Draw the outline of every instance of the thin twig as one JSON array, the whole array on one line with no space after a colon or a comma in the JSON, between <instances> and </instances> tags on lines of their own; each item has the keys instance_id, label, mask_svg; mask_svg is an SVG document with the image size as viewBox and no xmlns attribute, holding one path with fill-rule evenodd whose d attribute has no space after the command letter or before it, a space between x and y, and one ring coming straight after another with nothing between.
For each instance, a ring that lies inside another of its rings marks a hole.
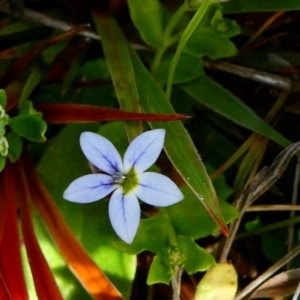
<instances>
[{"instance_id":1,"label":"thin twig","mask_svg":"<svg viewBox=\"0 0 300 300\"><path fill-rule=\"evenodd\" d=\"M293 300L299 300L300 288L300 281L297 287L296 291L292 299Z\"/></svg>"},{"instance_id":2,"label":"thin twig","mask_svg":"<svg viewBox=\"0 0 300 300\"><path fill-rule=\"evenodd\" d=\"M292 85L292 81L289 77L285 77L277 75L247 67L241 66L227 62L221 61L215 61L206 59L204 62L204 66L208 68L215 69L223 71L243 77L248 79L275 87L279 89L290 90L299 88L299 87Z\"/></svg>"},{"instance_id":3,"label":"thin twig","mask_svg":"<svg viewBox=\"0 0 300 300\"><path fill-rule=\"evenodd\" d=\"M292 200L292 205L296 205L298 196L299 181L300 171L300 161L298 157L295 170L295 174L293 187ZM290 251L292 247L293 242L294 230L294 226L292 223L288 228L288 232L287 243L288 251ZM294 218L295 216L295 210L292 210L290 213L290 219Z\"/></svg>"},{"instance_id":4,"label":"thin twig","mask_svg":"<svg viewBox=\"0 0 300 300\"><path fill-rule=\"evenodd\" d=\"M251 283L243 290L236 296L234 300L240 300L242 299L254 290L266 280L270 277L278 270L295 257L300 253L300 245L299 245L277 262L273 265L255 280Z\"/></svg>"},{"instance_id":5,"label":"thin twig","mask_svg":"<svg viewBox=\"0 0 300 300\"><path fill-rule=\"evenodd\" d=\"M265 211L300 211L300 205L255 205L247 208L246 212L250 212Z\"/></svg>"},{"instance_id":6,"label":"thin twig","mask_svg":"<svg viewBox=\"0 0 300 300\"><path fill-rule=\"evenodd\" d=\"M172 276L171 282L173 291L173 300L180 300L180 296L181 282L181 276L183 272L183 267L179 265L178 264L175 268L175 271L173 275Z\"/></svg>"}]
</instances>

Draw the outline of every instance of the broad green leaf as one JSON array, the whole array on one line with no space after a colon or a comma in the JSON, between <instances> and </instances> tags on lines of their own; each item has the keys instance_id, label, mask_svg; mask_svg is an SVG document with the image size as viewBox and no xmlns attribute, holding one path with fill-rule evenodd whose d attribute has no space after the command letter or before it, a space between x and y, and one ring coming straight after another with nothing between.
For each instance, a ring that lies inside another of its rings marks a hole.
<instances>
[{"instance_id":1,"label":"broad green leaf","mask_svg":"<svg viewBox=\"0 0 300 300\"><path fill-rule=\"evenodd\" d=\"M297 0L288 0L284 1L278 0L251 0L253 1L245 0L231 0L223 4L224 9L224 13L230 13L253 12L267 11L289 10L299 10L300 8L300 2Z\"/></svg>"},{"instance_id":2,"label":"broad green leaf","mask_svg":"<svg viewBox=\"0 0 300 300\"><path fill-rule=\"evenodd\" d=\"M166 136L164 148L167 155L174 166L185 181L208 211L213 219L217 222L223 232L227 235L227 228L220 210L217 198L213 186L209 177L193 143L181 122L176 121L167 123L157 122L151 122L150 125L153 128L162 128L166 129ZM174 110L164 94L155 82L149 73L134 52L132 52L132 58L138 89L143 111L148 113L152 112L159 113L174 113Z\"/></svg>"},{"instance_id":3,"label":"broad green leaf","mask_svg":"<svg viewBox=\"0 0 300 300\"><path fill-rule=\"evenodd\" d=\"M32 101L28 100L25 100L22 104L20 108L19 113L21 115L34 115L39 117L42 118L42 116L43 116L41 112L36 111L33 105Z\"/></svg>"},{"instance_id":4,"label":"broad green leaf","mask_svg":"<svg viewBox=\"0 0 300 300\"><path fill-rule=\"evenodd\" d=\"M198 57L208 56L215 59L222 57L228 57L236 55L237 51L236 47L228 38L238 34L240 31L239 27L236 22L231 20L223 19L221 10L220 6L214 5L210 6L205 17L198 25L187 42L185 46L183 51L191 55Z\"/></svg>"},{"instance_id":5,"label":"broad green leaf","mask_svg":"<svg viewBox=\"0 0 300 300\"><path fill-rule=\"evenodd\" d=\"M210 29L205 28L200 32L192 36L185 46L184 51L185 52L191 55L198 57L208 56L214 59L225 57L229 57L233 56L237 54L237 50L234 44L227 38L216 34Z\"/></svg>"},{"instance_id":6,"label":"broad green leaf","mask_svg":"<svg viewBox=\"0 0 300 300\"><path fill-rule=\"evenodd\" d=\"M161 252L157 253L154 258L151 265L148 275L147 280L147 284L150 285L157 283L160 283L169 284L170 281L172 276L171 272L169 272L168 257L167 253L167 249L166 248L161 250Z\"/></svg>"},{"instance_id":7,"label":"broad green leaf","mask_svg":"<svg viewBox=\"0 0 300 300\"><path fill-rule=\"evenodd\" d=\"M124 242L119 240L114 243L118 248L125 252L132 254L137 254L145 250L148 250L156 253L160 252L163 248L167 248L169 244L168 234L165 229L169 226L168 220L161 215L163 214L159 214L155 216L148 219L141 219L139 227L136 235L132 244L130 246Z\"/></svg>"},{"instance_id":8,"label":"broad green leaf","mask_svg":"<svg viewBox=\"0 0 300 300\"><path fill-rule=\"evenodd\" d=\"M139 31L140 35L146 43L154 48L158 49L163 47L164 43L163 38L163 6L159 0L146 0L142 1L136 0L128 0L128 4L132 21Z\"/></svg>"},{"instance_id":9,"label":"broad green leaf","mask_svg":"<svg viewBox=\"0 0 300 300\"><path fill-rule=\"evenodd\" d=\"M2 89L0 89L0 105L3 107L1 108L5 108L6 107L7 99L5 91Z\"/></svg>"},{"instance_id":10,"label":"broad green leaf","mask_svg":"<svg viewBox=\"0 0 300 300\"><path fill-rule=\"evenodd\" d=\"M197 287L195 296L195 300L216 300L220 299L225 300L233 300L237 290L237 274L234 267L231 263L226 262L218 264L210 269L204 276L200 282Z\"/></svg>"},{"instance_id":11,"label":"broad green leaf","mask_svg":"<svg viewBox=\"0 0 300 300\"><path fill-rule=\"evenodd\" d=\"M198 246L192 238L181 236L179 236L178 241L178 246L182 252L185 258L184 261L184 267L188 274L192 274L197 272L200 271L205 271L214 265L215 265L215 260L213 256L206 250Z\"/></svg>"},{"instance_id":12,"label":"broad green leaf","mask_svg":"<svg viewBox=\"0 0 300 300\"><path fill-rule=\"evenodd\" d=\"M186 198L184 200L176 204L166 208L170 217L172 225L176 234L179 235L197 239L214 233L218 228L217 224L212 219L197 198L189 188L187 186L180 188ZM153 252L159 252L163 248L168 247L169 243L168 234L166 229L169 225L169 220L164 217L160 212L157 215L148 219L141 219L139 228L133 243L129 245L119 240L114 242L117 247L128 253L137 254L145 250L149 250ZM239 216L239 212L232 206L228 204L223 200L220 200L220 206L226 222L228 223Z\"/></svg>"},{"instance_id":13,"label":"broad green leaf","mask_svg":"<svg viewBox=\"0 0 300 300\"><path fill-rule=\"evenodd\" d=\"M20 115L9 119L9 124L13 131L18 134L18 135L27 139L30 141L37 142L44 142L46 141L46 137L44 135L46 131L47 127L47 125L39 116L33 115Z\"/></svg>"},{"instance_id":14,"label":"broad green leaf","mask_svg":"<svg viewBox=\"0 0 300 300\"><path fill-rule=\"evenodd\" d=\"M138 93L134 73L130 55L130 48L121 30L115 20L109 15L98 12L94 12L93 15L96 27L101 37L102 44L108 67L110 71L111 75L119 102L120 108L127 111L140 112L140 106ZM142 132L142 122L126 122L125 125L126 130L129 140L133 140L138 135Z\"/></svg>"},{"instance_id":15,"label":"broad green leaf","mask_svg":"<svg viewBox=\"0 0 300 300\"><path fill-rule=\"evenodd\" d=\"M22 149L23 144L22 139L18 134L13 131L10 131L6 136L9 146L9 151L8 156L11 162L13 163L17 161L21 155Z\"/></svg>"},{"instance_id":16,"label":"broad green leaf","mask_svg":"<svg viewBox=\"0 0 300 300\"><path fill-rule=\"evenodd\" d=\"M172 221L172 224L177 235L179 235L191 237L197 239L211 234L218 229L217 224L214 222L198 199L189 188L186 186L181 188L181 190L185 196L184 200L178 203L173 205L166 208ZM239 212L235 208L224 201L220 199L219 201L220 207L226 223L230 222L239 216Z\"/></svg>"},{"instance_id":17,"label":"broad green leaf","mask_svg":"<svg viewBox=\"0 0 300 300\"><path fill-rule=\"evenodd\" d=\"M173 83L181 83L189 81L194 79L204 74L203 65L201 58L194 57L184 53L180 56L173 80ZM168 79L168 74L170 63L172 59L173 55L172 53L168 53L164 55L164 56L156 72L156 76L157 80L166 83Z\"/></svg>"},{"instance_id":18,"label":"broad green leaf","mask_svg":"<svg viewBox=\"0 0 300 300\"><path fill-rule=\"evenodd\" d=\"M112 281L127 300L130 297L131 285L135 272L135 256L123 253L114 246L113 242L119 239L114 232L110 223L108 216L108 202L104 199L85 205L74 203L64 200L62 196L64 191L73 180L81 176L91 173L88 163L81 150L79 144L79 136L84 131L91 131L96 132L99 128L98 124L88 124L74 125L67 126L52 139L48 148L40 160L38 170L42 177L48 189L72 231L94 260ZM115 135L113 127L110 134Z\"/></svg>"},{"instance_id":19,"label":"broad green leaf","mask_svg":"<svg viewBox=\"0 0 300 300\"><path fill-rule=\"evenodd\" d=\"M223 116L240 125L262 135L263 135L284 147L290 145L290 141L289 141L264 121L253 111L220 85L208 77L206 76L202 76L192 81L181 85L182 89L189 95L193 97L202 104L212 109Z\"/></svg>"}]
</instances>

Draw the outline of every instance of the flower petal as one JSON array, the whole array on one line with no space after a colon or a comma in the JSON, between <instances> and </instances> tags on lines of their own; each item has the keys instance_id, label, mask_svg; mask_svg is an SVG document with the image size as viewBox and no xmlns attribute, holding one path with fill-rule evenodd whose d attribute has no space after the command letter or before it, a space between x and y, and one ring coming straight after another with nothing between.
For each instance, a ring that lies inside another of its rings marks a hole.
<instances>
[{"instance_id":1,"label":"flower petal","mask_svg":"<svg viewBox=\"0 0 300 300\"><path fill-rule=\"evenodd\" d=\"M109 202L109 216L112 226L119 237L124 241L129 244L131 244L136 234L140 219L140 207L137 199L135 195L131 193L124 195L122 188L118 188L113 194Z\"/></svg>"},{"instance_id":2,"label":"flower petal","mask_svg":"<svg viewBox=\"0 0 300 300\"><path fill-rule=\"evenodd\" d=\"M118 152L114 146L110 141L98 134L91 132L83 132L80 137L80 145L83 152L87 159L94 165L99 169L111 175L112 175L118 171L122 173L123 169L123 166L121 158Z\"/></svg>"},{"instance_id":3,"label":"flower petal","mask_svg":"<svg viewBox=\"0 0 300 300\"><path fill-rule=\"evenodd\" d=\"M146 203L151 205L163 207L171 205L181 201L184 197L182 193L175 183L170 179L164 175L152 172L146 172L138 175L139 184L134 191L137 197Z\"/></svg>"},{"instance_id":4,"label":"flower petal","mask_svg":"<svg viewBox=\"0 0 300 300\"><path fill-rule=\"evenodd\" d=\"M104 174L90 174L81 177L73 181L64 192L63 197L65 199L72 202L83 203L88 203L93 202L99 200L103 198L109 194L118 187L114 183L113 185L112 177Z\"/></svg>"},{"instance_id":5,"label":"flower petal","mask_svg":"<svg viewBox=\"0 0 300 300\"><path fill-rule=\"evenodd\" d=\"M158 157L163 147L164 140L165 134L165 129L157 129L155 130L151 130L140 135L133 140L130 144L125 153L123 162L124 164L124 174L128 173L133 166L136 172L136 173L140 173L144 171L154 164Z\"/></svg>"}]
</instances>

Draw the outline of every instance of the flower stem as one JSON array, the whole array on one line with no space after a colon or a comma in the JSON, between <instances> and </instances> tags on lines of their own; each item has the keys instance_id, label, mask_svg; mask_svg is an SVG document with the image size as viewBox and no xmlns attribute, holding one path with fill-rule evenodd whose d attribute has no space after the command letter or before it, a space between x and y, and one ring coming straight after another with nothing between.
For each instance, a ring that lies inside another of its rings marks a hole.
<instances>
[{"instance_id":1,"label":"flower stem","mask_svg":"<svg viewBox=\"0 0 300 300\"><path fill-rule=\"evenodd\" d=\"M166 95L167 99L170 99L172 88L172 84L175 71L178 61L185 45L192 34L202 19L208 8L210 4L211 0L203 0L203 1L188 25L185 30L179 42L177 49L173 58L171 62L168 77L167 87L166 91Z\"/></svg>"},{"instance_id":2,"label":"flower stem","mask_svg":"<svg viewBox=\"0 0 300 300\"><path fill-rule=\"evenodd\" d=\"M177 36L176 39L171 38L171 35L174 29L181 18L187 10L189 8L188 7L185 1L178 9L174 14L171 19L167 25L163 35L164 47L160 49L158 49L154 57L151 68L152 72L152 74L155 74L163 56L168 47L176 41L178 40Z\"/></svg>"}]
</instances>

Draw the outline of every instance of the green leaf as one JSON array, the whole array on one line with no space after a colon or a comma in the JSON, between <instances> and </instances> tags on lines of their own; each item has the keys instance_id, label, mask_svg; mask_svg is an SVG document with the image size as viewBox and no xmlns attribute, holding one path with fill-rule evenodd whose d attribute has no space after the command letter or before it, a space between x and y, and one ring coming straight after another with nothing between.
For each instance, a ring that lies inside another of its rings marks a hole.
<instances>
[{"instance_id":1,"label":"green leaf","mask_svg":"<svg viewBox=\"0 0 300 300\"><path fill-rule=\"evenodd\" d=\"M41 112L36 111L33 105L32 101L26 100L22 102L19 112L20 115L34 115L39 117L42 118L42 116L43 116Z\"/></svg>"},{"instance_id":2,"label":"green leaf","mask_svg":"<svg viewBox=\"0 0 300 300\"><path fill-rule=\"evenodd\" d=\"M180 57L178 63L173 79L173 83L181 83L189 81L194 79L204 74L203 65L202 60L189 55L183 53ZM169 66L173 56L173 53L168 53L164 55L164 56L157 70L156 75L157 80L166 83L168 79Z\"/></svg>"},{"instance_id":3,"label":"green leaf","mask_svg":"<svg viewBox=\"0 0 300 300\"><path fill-rule=\"evenodd\" d=\"M240 29L236 22L228 19L223 19L222 12L219 5L213 5L209 7L209 8L205 17L198 25L197 27L186 44L183 51L191 55L198 57L208 56L215 59L217 58L234 56L238 52L235 46L228 38L236 35L240 33Z\"/></svg>"},{"instance_id":4,"label":"green leaf","mask_svg":"<svg viewBox=\"0 0 300 300\"><path fill-rule=\"evenodd\" d=\"M158 49L162 47L164 43L163 38L163 7L160 1L156 0L146 0L142 1L136 0L128 0L128 4L130 11L131 19L134 24L138 29L141 36L146 43L154 48Z\"/></svg>"},{"instance_id":5,"label":"green leaf","mask_svg":"<svg viewBox=\"0 0 300 300\"><path fill-rule=\"evenodd\" d=\"M147 280L147 284L150 285L157 283L160 283L169 284L170 280L171 280L172 274L170 271L170 267L168 263L168 254L167 249L162 249L161 252L157 253L152 262L148 275Z\"/></svg>"},{"instance_id":6,"label":"green leaf","mask_svg":"<svg viewBox=\"0 0 300 300\"><path fill-rule=\"evenodd\" d=\"M182 236L178 236L178 246L185 257L184 263L184 267L188 274L192 274L197 272L200 271L205 271L215 265L215 260L213 256L209 252L202 248L197 245L192 238Z\"/></svg>"},{"instance_id":7,"label":"green leaf","mask_svg":"<svg viewBox=\"0 0 300 300\"><path fill-rule=\"evenodd\" d=\"M164 128L166 131L166 136L164 148L170 160L181 176L203 204L220 227L225 234L227 230L218 202L213 186L209 177L193 143L181 122L176 121L167 123L159 122L151 122L150 125L153 128ZM174 110L164 94L154 81L149 73L134 52L132 52L132 58L139 94L142 107L144 112L151 113L174 113Z\"/></svg>"},{"instance_id":8,"label":"green leaf","mask_svg":"<svg viewBox=\"0 0 300 300\"><path fill-rule=\"evenodd\" d=\"M179 235L191 237L197 239L211 234L217 230L218 228L217 224L214 222L208 213L198 199L191 190L187 186L180 188L184 195L184 200L178 203L173 205L166 208L172 221L172 224L177 235ZM226 223L230 222L239 216L239 212L232 206L227 203L223 200L219 200L219 204Z\"/></svg>"},{"instance_id":9,"label":"green leaf","mask_svg":"<svg viewBox=\"0 0 300 300\"><path fill-rule=\"evenodd\" d=\"M273 234L272 234L265 233L261 235L262 250L265 256L273 262L276 262L284 256L287 252L287 247L285 241L281 238Z\"/></svg>"},{"instance_id":10,"label":"green leaf","mask_svg":"<svg viewBox=\"0 0 300 300\"><path fill-rule=\"evenodd\" d=\"M0 105L3 107L1 108L5 108L6 107L7 99L5 91L2 89L0 89Z\"/></svg>"},{"instance_id":11,"label":"green leaf","mask_svg":"<svg viewBox=\"0 0 300 300\"><path fill-rule=\"evenodd\" d=\"M286 1L278 0L251 0L253 1L245 0L231 0L223 4L224 9L224 13L230 13L253 12L267 11L290 10L299 10L300 8L300 2L297 0L284 0Z\"/></svg>"},{"instance_id":12,"label":"green leaf","mask_svg":"<svg viewBox=\"0 0 300 300\"><path fill-rule=\"evenodd\" d=\"M9 151L8 156L10 160L12 163L16 162L19 158L21 154L22 150L23 143L21 137L13 131L10 131L6 136L9 146Z\"/></svg>"},{"instance_id":13,"label":"green leaf","mask_svg":"<svg viewBox=\"0 0 300 300\"><path fill-rule=\"evenodd\" d=\"M255 219L251 221L246 222L245 225L245 229L249 232L255 231L256 230L260 228L261 228L261 220L258 214Z\"/></svg>"},{"instance_id":14,"label":"green leaf","mask_svg":"<svg viewBox=\"0 0 300 300\"><path fill-rule=\"evenodd\" d=\"M263 120L253 111L221 86L207 76L202 76L195 80L181 85L181 86L186 93L194 98L201 103L234 122L259 134L263 135L284 147L290 146L290 141L288 140L269 125Z\"/></svg>"},{"instance_id":15,"label":"green leaf","mask_svg":"<svg viewBox=\"0 0 300 300\"><path fill-rule=\"evenodd\" d=\"M47 125L39 116L33 115L20 115L9 119L9 124L13 131L18 134L18 135L27 139L30 141L37 142L44 142L46 141L46 137L44 135L46 131L47 127Z\"/></svg>"},{"instance_id":16,"label":"green leaf","mask_svg":"<svg viewBox=\"0 0 300 300\"><path fill-rule=\"evenodd\" d=\"M19 102L20 103L28 99L34 89L38 84L43 74L43 73L39 65L37 63L31 70L31 71L22 90L22 91Z\"/></svg>"},{"instance_id":17,"label":"green leaf","mask_svg":"<svg viewBox=\"0 0 300 300\"><path fill-rule=\"evenodd\" d=\"M7 26L1 27L0 34L0 36L13 34L17 33L21 33L24 31L26 31L34 28L40 25L37 24L32 22L17 21L6 25Z\"/></svg>"},{"instance_id":18,"label":"green leaf","mask_svg":"<svg viewBox=\"0 0 300 300\"><path fill-rule=\"evenodd\" d=\"M0 156L0 172L4 169L6 162L6 157L5 157L1 155Z\"/></svg>"},{"instance_id":19,"label":"green leaf","mask_svg":"<svg viewBox=\"0 0 300 300\"><path fill-rule=\"evenodd\" d=\"M79 144L79 136L84 131L91 131L96 132L99 128L98 124L76 124L67 126L56 135L49 143L50 145L40 160L38 167L38 171L41 175L48 189L72 231L88 252L92 258L100 267L112 281L120 291L125 299L129 299L131 291L131 286L134 276L136 268L136 257L122 252L113 245L113 241L119 240L113 230L108 217L108 202L104 199L88 204L83 204L74 203L64 200L62 196L64 191L72 181L81 176L91 173L88 163L81 150ZM116 135L112 127L110 135Z\"/></svg>"},{"instance_id":20,"label":"green leaf","mask_svg":"<svg viewBox=\"0 0 300 300\"><path fill-rule=\"evenodd\" d=\"M167 86L166 91L166 97L168 100L170 99L173 81L173 78L178 61L187 42L205 15L210 5L210 0L203 0L201 5L199 7L189 23L186 27L180 39L174 56L171 62L170 67ZM187 11L188 7L188 5L186 1L182 6L182 10L186 9Z\"/></svg>"},{"instance_id":21,"label":"green leaf","mask_svg":"<svg viewBox=\"0 0 300 300\"><path fill-rule=\"evenodd\" d=\"M140 104L133 68L130 56L129 45L117 23L111 16L98 12L94 12L93 15L96 27L101 37L102 44L108 67L109 68L119 102L120 108L127 111L136 112L140 112ZM128 138L132 140L142 132L142 122L125 122L125 126Z\"/></svg>"},{"instance_id":22,"label":"green leaf","mask_svg":"<svg viewBox=\"0 0 300 300\"><path fill-rule=\"evenodd\" d=\"M165 229L170 225L169 220L165 219L161 213L155 216L148 219L141 219L139 227L136 235L132 244L130 246L124 242L120 240L113 242L117 247L123 251L132 254L137 254L143 252L141 251L147 250L158 253L164 248L168 247L169 243L168 235Z\"/></svg>"}]
</instances>

